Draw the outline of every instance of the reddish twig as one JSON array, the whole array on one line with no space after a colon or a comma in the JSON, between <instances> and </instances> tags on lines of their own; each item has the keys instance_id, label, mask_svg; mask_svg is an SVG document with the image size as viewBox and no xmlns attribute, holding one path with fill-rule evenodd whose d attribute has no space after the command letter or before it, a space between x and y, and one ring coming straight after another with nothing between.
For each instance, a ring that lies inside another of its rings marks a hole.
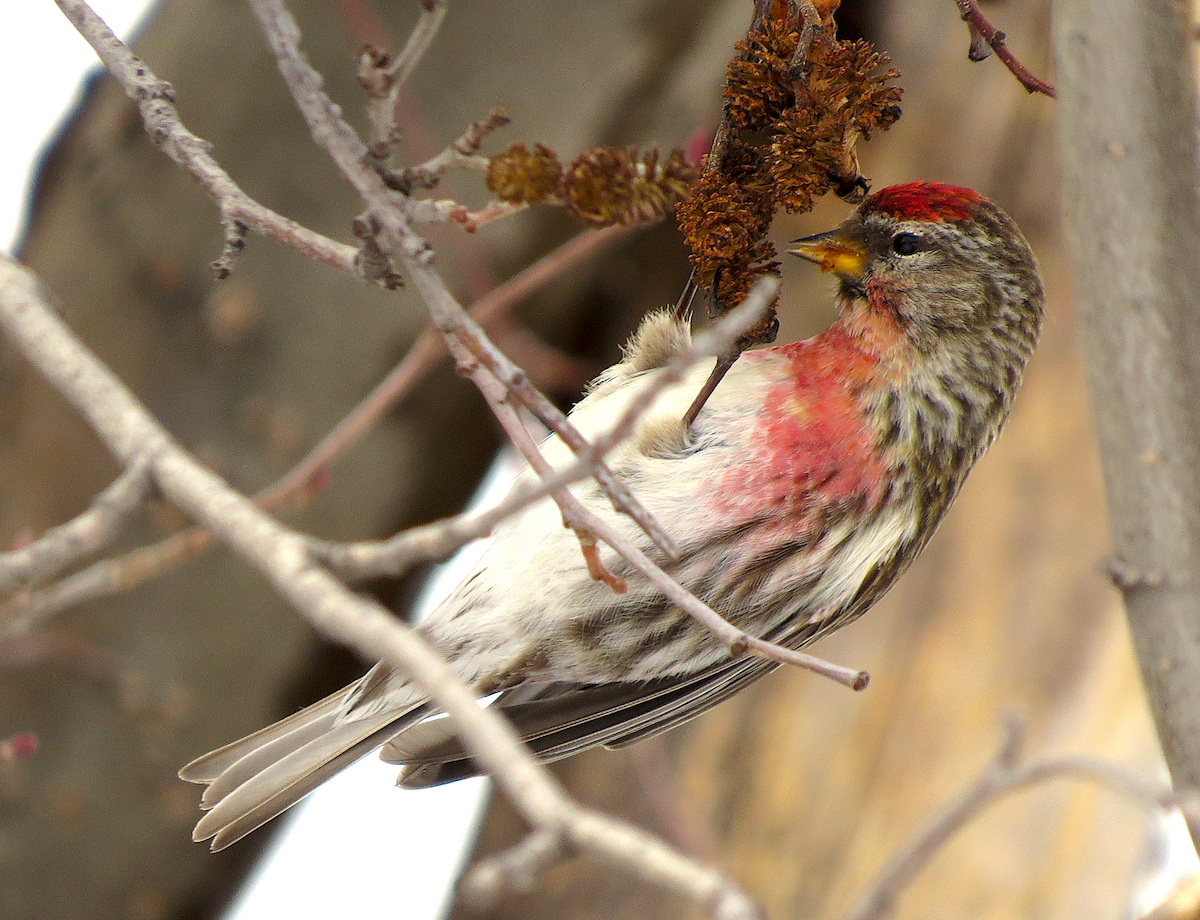
<instances>
[{"instance_id":1,"label":"reddish twig","mask_svg":"<svg viewBox=\"0 0 1200 920\"><path fill-rule=\"evenodd\" d=\"M755 905L723 874L688 859L644 831L577 805L542 765L535 761L503 716L481 706L471 691L421 636L377 602L354 593L313 560L307 540L283 527L187 454L124 386L67 328L46 301L36 280L24 269L0 255L0 324L30 360L82 414L124 466L144 460L164 496L201 522L262 573L279 592L329 636L402 672L456 723L469 755L490 772L534 829L565 836L576 850L589 852L694 899L717 916L750 920L760 915ZM266 18L287 13L267 0L256 0L256 10Z\"/></svg>"},{"instance_id":2,"label":"reddish twig","mask_svg":"<svg viewBox=\"0 0 1200 920\"><path fill-rule=\"evenodd\" d=\"M143 503L149 493L151 484L145 464L139 462L128 469L94 501L91 507L71 521L51 530L37 540L19 549L0 554L0 593L37 583L48 578L84 557L100 550L117 536L127 520Z\"/></svg>"},{"instance_id":3,"label":"reddish twig","mask_svg":"<svg viewBox=\"0 0 1200 920\"><path fill-rule=\"evenodd\" d=\"M685 414L683 420L684 425L689 429L710 397L724 377L737 361L739 356L733 353L720 355L712 371Z\"/></svg>"},{"instance_id":4,"label":"reddish twig","mask_svg":"<svg viewBox=\"0 0 1200 920\"><path fill-rule=\"evenodd\" d=\"M528 205L521 203L514 203L494 200L474 212L464 208L461 212L456 212L448 218L451 222L459 224L468 232L472 233L479 229L500 219L514 215L526 209Z\"/></svg>"},{"instance_id":5,"label":"reddish twig","mask_svg":"<svg viewBox=\"0 0 1200 920\"><path fill-rule=\"evenodd\" d=\"M1018 61L1005 44L1006 35L992 26L982 13L976 0L955 0L964 21L968 23L971 34L971 45L969 56L972 61L983 61L992 50L1029 93L1041 93L1052 98L1056 98L1056 92L1053 85L1035 76L1031 71Z\"/></svg>"},{"instance_id":6,"label":"reddish twig","mask_svg":"<svg viewBox=\"0 0 1200 920\"><path fill-rule=\"evenodd\" d=\"M323 489L339 459L378 424L446 354L442 338L432 328L422 333L396 368L287 474L255 498L259 508L277 510L299 506ZM193 527L148 546L97 563L43 590L23 594L0 606L0 634L23 633L41 624L47 617L82 602L128 590L195 557L216 543L214 535ZM497 322L515 305L545 284L628 235L633 228L613 227L582 233L475 302L469 314L484 327ZM437 552L420 558L434 558Z\"/></svg>"}]
</instances>

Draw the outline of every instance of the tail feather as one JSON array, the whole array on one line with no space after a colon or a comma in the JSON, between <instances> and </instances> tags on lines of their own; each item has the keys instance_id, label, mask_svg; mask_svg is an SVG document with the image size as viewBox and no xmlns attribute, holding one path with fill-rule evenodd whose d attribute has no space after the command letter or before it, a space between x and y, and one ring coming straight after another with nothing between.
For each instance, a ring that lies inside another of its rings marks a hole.
<instances>
[{"instance_id":1,"label":"tail feather","mask_svg":"<svg viewBox=\"0 0 1200 920\"><path fill-rule=\"evenodd\" d=\"M355 733L339 730L296 751L243 784L208 811L194 829L193 839L199 841L212 838L211 849L216 852L234 843L291 807L322 783L369 752L381 742L390 728L385 724L361 738L362 725L351 726Z\"/></svg>"},{"instance_id":2,"label":"tail feather","mask_svg":"<svg viewBox=\"0 0 1200 920\"><path fill-rule=\"evenodd\" d=\"M200 841L212 838L212 850L222 850L292 806L327 779L391 738L395 733L422 716L427 708L415 697L410 706L397 705L368 718L338 721L345 689L265 729L191 762L179 774L186 781L208 784L201 802L206 811L193 832L193 839Z\"/></svg>"},{"instance_id":3,"label":"tail feather","mask_svg":"<svg viewBox=\"0 0 1200 920\"><path fill-rule=\"evenodd\" d=\"M313 721L327 711L335 712L350 687L346 687L292 715L195 759L179 770L178 776L187 782L198 783L212 783L250 752L265 746L276 739L287 735L297 728Z\"/></svg>"},{"instance_id":4,"label":"tail feather","mask_svg":"<svg viewBox=\"0 0 1200 920\"><path fill-rule=\"evenodd\" d=\"M251 779L263 773L273 765L326 735L335 728L336 712L315 713L311 721L301 722L284 735L268 739L258 747L250 750L231 764L207 786L203 794L200 805L203 810L209 810Z\"/></svg>"}]
</instances>

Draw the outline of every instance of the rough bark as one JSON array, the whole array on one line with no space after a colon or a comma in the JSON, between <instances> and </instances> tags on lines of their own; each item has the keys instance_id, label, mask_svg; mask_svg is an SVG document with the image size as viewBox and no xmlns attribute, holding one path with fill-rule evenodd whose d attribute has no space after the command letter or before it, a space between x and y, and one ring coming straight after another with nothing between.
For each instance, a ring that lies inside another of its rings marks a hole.
<instances>
[{"instance_id":1,"label":"rough bark","mask_svg":"<svg viewBox=\"0 0 1200 920\"><path fill-rule=\"evenodd\" d=\"M878 608L816 648L826 658L870 670L872 685L860 696L807 675L780 672L691 724L624 752L590 752L561 764L560 776L584 800L644 823L725 867L777 917L842 918L878 870L936 806L964 788L993 751L1005 710L1016 709L1029 719L1033 751L1091 751L1152 775L1159 758L1117 599L1097 567L1107 552L1101 481L1072 321L1057 208L1054 102L1027 95L999 62L969 63L967 31L948 3L891 5L879 36L903 75L905 115L893 130L860 148L875 186L925 177L974 186L1009 210L1031 238L1048 285L1050 322L1004 435L971 477L954 510L922 558ZM898 917L1049 918L1123 918L1150 822L1104 793L1065 785L1012 799L951 843L899 904ZM557 869L530 895L504 902L483 915L487 920L693 916L689 905L581 862ZM821 326L829 287L802 266L785 265L781 339L797 339ZM1047 75L1048 4L1008 5L988 10L1028 66ZM521 827L498 800L480 837L480 855L515 839ZM845 214L845 206L829 201L815 216L777 230L782 239L826 229ZM480 916L459 908L453 920Z\"/></svg>"},{"instance_id":2,"label":"rough bark","mask_svg":"<svg viewBox=\"0 0 1200 920\"><path fill-rule=\"evenodd\" d=\"M1200 326L1197 322L1197 293L1200 289L1200 202L1197 198L1197 105L1192 8L1167 0L1136 4L1064 0L1056 5L1055 35L1061 92L1061 150L1064 194L1077 304L1103 464L1115 553L1108 570L1121 590L1158 732L1175 784L1200 788L1200 425Z\"/></svg>"},{"instance_id":3,"label":"rough bark","mask_svg":"<svg viewBox=\"0 0 1200 920\"><path fill-rule=\"evenodd\" d=\"M131 592L63 615L45 633L0 649L0 738L25 728L39 733L43 746L0 802L0 884L4 917L146 918L212 914L214 899L256 851L251 841L218 858L189 841L197 795L174 777L179 766L198 753L264 724L326 689L310 679L315 667L337 682L358 665L316 651L310 632L255 575L219 551ZM229 282L215 283L206 265L221 249L215 209L147 140L128 101L102 78L47 160L23 257L59 296L70 323L186 443L248 492L269 483L378 381L426 321L420 301L405 291L388 295L253 238ZM709 84L678 79L696 35L717 21L691 4L632 1L602 5L487 4L461 0L412 85L436 147L498 103L515 117L510 139L547 142L564 154L600 141L677 143L711 106L721 62L708 63ZM175 0L162 6L134 46L176 89L183 118L252 195L322 232L347 240L357 201L308 138L245 6L214 0ZM479 395L444 369L338 468L330 487L296 519L310 532L333 538L369 537L447 512L466 498L497 440ZM112 477L113 463L75 415L6 344L0 356L0 477L12 487L0 489L0 545L69 519ZM573 274L520 311L531 325L594 370L609 362L640 310L674 299L685 274L678 244L668 231L641 235L602 264ZM578 225L531 215L468 238L456 232L438 237L441 263L467 299L542 253ZM308 54L325 73L332 94L353 113L362 97L354 81L356 45L330 3L296 0ZM393 44L400 45L416 14L403 4L378 4ZM153 538L164 522L147 520L133 537ZM456 188L479 188L473 176Z\"/></svg>"}]
</instances>

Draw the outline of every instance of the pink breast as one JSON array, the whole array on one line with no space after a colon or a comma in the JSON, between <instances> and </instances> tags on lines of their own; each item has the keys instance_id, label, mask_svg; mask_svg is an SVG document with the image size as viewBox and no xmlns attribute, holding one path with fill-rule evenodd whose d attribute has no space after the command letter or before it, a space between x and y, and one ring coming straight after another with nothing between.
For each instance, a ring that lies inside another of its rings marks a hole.
<instances>
[{"instance_id":1,"label":"pink breast","mask_svg":"<svg viewBox=\"0 0 1200 920\"><path fill-rule=\"evenodd\" d=\"M886 469L877 456L875 435L862 414L859 395L874 377L874 359L864 353L836 326L815 340L748 353L743 359L757 363L766 375L778 381L767 388L755 423L747 429L745 459L736 466L720 473L711 501L715 511L734 518L754 518L766 514L779 515L779 525L791 529L807 527L809 518L834 505L864 502L869 507L876 505L883 493Z\"/></svg>"}]
</instances>

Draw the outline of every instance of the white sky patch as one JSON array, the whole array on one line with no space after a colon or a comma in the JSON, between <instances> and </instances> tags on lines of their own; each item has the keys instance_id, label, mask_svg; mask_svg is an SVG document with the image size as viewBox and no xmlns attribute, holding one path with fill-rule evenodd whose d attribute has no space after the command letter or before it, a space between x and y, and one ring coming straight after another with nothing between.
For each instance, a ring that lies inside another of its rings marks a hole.
<instances>
[{"instance_id":1,"label":"white sky patch","mask_svg":"<svg viewBox=\"0 0 1200 920\"><path fill-rule=\"evenodd\" d=\"M244 889L227 914L227 920L325 920L329 918L392 917L408 920L432 920L442 916L449 904L450 893L475 834L491 785L486 779L473 779L418 792L392 788L400 768L381 762L373 753L326 782L282 820L288 822L249 878Z\"/></svg>"},{"instance_id":2,"label":"white sky patch","mask_svg":"<svg viewBox=\"0 0 1200 920\"><path fill-rule=\"evenodd\" d=\"M406 920L435 920L448 909L451 889L475 836L490 790L489 780L471 779L427 790L412 791L393 788L399 767L383 763L372 753L321 786L280 821L288 822L270 846L227 915L226 920L327 920L331 917L394 917ZM489 541L477 541L440 567L430 580L415 608L418 618L425 616L463 579L487 547ZM492 506L504 496L523 462L510 453L500 455L479 489L471 507Z\"/></svg>"},{"instance_id":3,"label":"white sky patch","mask_svg":"<svg viewBox=\"0 0 1200 920\"><path fill-rule=\"evenodd\" d=\"M23 215L36 160L78 98L83 78L100 66L94 52L51 0L19 0L6 4L4 52L0 56L0 107L4 128L4 142L0 146L0 245L11 255L23 222ZM150 5L144 0L92 0L91 6L119 37L126 40Z\"/></svg>"}]
</instances>

